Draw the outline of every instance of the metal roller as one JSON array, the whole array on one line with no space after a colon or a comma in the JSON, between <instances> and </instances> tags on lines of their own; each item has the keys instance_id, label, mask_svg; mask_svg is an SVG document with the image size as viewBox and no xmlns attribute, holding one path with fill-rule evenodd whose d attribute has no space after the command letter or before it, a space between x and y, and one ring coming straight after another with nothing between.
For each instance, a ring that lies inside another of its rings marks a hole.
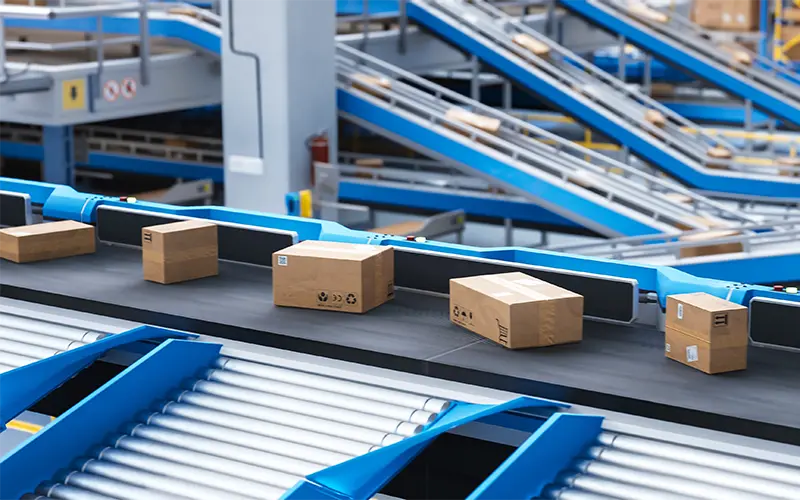
<instances>
[{"instance_id":1,"label":"metal roller","mask_svg":"<svg viewBox=\"0 0 800 500\"><path fill-rule=\"evenodd\" d=\"M199 467L187 466L183 464L121 449L107 447L97 454L100 463L108 462L147 472L153 472L171 479L181 480L196 486L207 487L222 492L226 492L232 496L241 495L242 497L261 498L266 495L270 496L270 490L278 489L265 484L225 475Z\"/></svg>"},{"instance_id":2,"label":"metal roller","mask_svg":"<svg viewBox=\"0 0 800 500\"><path fill-rule=\"evenodd\" d=\"M374 448L368 444L340 438L328 435L277 424L265 425L263 421L223 412L180 403L167 403L163 409L163 413L188 418L261 435L294 442L354 456L365 454Z\"/></svg>"},{"instance_id":3,"label":"metal roller","mask_svg":"<svg viewBox=\"0 0 800 500\"><path fill-rule=\"evenodd\" d=\"M768 497L764 495L757 495L728 488L704 484L665 474L661 474L623 467L599 461L578 461L574 466L580 471L594 476L611 480L617 482L621 482L674 493L684 497L709 498L716 498L728 500L763 500Z\"/></svg>"},{"instance_id":4,"label":"metal roller","mask_svg":"<svg viewBox=\"0 0 800 500\"><path fill-rule=\"evenodd\" d=\"M163 428L141 424L137 424L130 427L126 432L132 436L175 447L198 452L272 470L283 472L297 476L306 476L323 469L325 465L295 459L275 453L269 453L242 446L227 443L214 439L209 439L194 435Z\"/></svg>"},{"instance_id":5,"label":"metal roller","mask_svg":"<svg viewBox=\"0 0 800 500\"><path fill-rule=\"evenodd\" d=\"M242 462L188 450L136 437L126 436L121 436L111 442L116 448L181 464L198 468L198 474L205 474L205 470L247 480L247 482L260 483L288 489L295 485L301 477L247 464ZM244 488L240 493L249 494Z\"/></svg>"},{"instance_id":6,"label":"metal roller","mask_svg":"<svg viewBox=\"0 0 800 500\"><path fill-rule=\"evenodd\" d=\"M69 474L64 478L63 483L67 485L76 487L122 500L176 500L176 495L167 494L126 483L121 481L83 472L76 471ZM179 499L188 497L177 495Z\"/></svg>"},{"instance_id":7,"label":"metal roller","mask_svg":"<svg viewBox=\"0 0 800 500\"><path fill-rule=\"evenodd\" d=\"M267 381L262 378L220 369L211 369L204 374L205 379L230 385L263 392L345 409L423 425L427 425L435 420L436 414L431 412L372 400L360 397L341 394L304 386L271 380Z\"/></svg>"},{"instance_id":8,"label":"metal roller","mask_svg":"<svg viewBox=\"0 0 800 500\"><path fill-rule=\"evenodd\" d=\"M793 500L800 499L800 488L785 484L779 484L773 481L734 473L715 468L686 463L673 460L638 454L612 448L596 447L589 450L589 455L600 461L620 466L679 477L702 483L707 483L752 493L766 495L787 500Z\"/></svg>"},{"instance_id":9,"label":"metal roller","mask_svg":"<svg viewBox=\"0 0 800 500\"><path fill-rule=\"evenodd\" d=\"M0 351L0 365L18 367L30 364L39 360L39 359L7 352Z\"/></svg>"},{"instance_id":10,"label":"metal roller","mask_svg":"<svg viewBox=\"0 0 800 500\"><path fill-rule=\"evenodd\" d=\"M21 330L11 329L0 325L0 339L2 339L34 345L42 347L55 349L61 351L72 349L86 344L83 342L56 337Z\"/></svg>"},{"instance_id":11,"label":"metal roller","mask_svg":"<svg viewBox=\"0 0 800 500\"><path fill-rule=\"evenodd\" d=\"M20 355L39 360L53 356L59 353L59 350L43 347L25 343L17 342L5 339L0 339L0 351Z\"/></svg>"},{"instance_id":12,"label":"metal roller","mask_svg":"<svg viewBox=\"0 0 800 500\"><path fill-rule=\"evenodd\" d=\"M573 476L564 476L560 482L564 483L568 487L574 488L578 491L584 491L597 494L610 496L617 499L624 500L701 500L696 497L686 496L626 483L620 482L586 474L580 474Z\"/></svg>"},{"instance_id":13,"label":"metal roller","mask_svg":"<svg viewBox=\"0 0 800 500\"><path fill-rule=\"evenodd\" d=\"M325 434L363 443L381 446L402 440L402 436L384 432L371 430L360 426L328 421L322 419L233 400L217 396L185 391L173 397L176 402L189 404L199 407L227 412L232 414L318 433Z\"/></svg>"},{"instance_id":14,"label":"metal roller","mask_svg":"<svg viewBox=\"0 0 800 500\"><path fill-rule=\"evenodd\" d=\"M420 409L434 413L440 413L450 406L451 402L439 399L346 380L323 376L306 372L297 371L220 356L215 365L222 369L268 379L354 396L362 397L395 405Z\"/></svg>"},{"instance_id":15,"label":"metal roller","mask_svg":"<svg viewBox=\"0 0 800 500\"><path fill-rule=\"evenodd\" d=\"M37 498L45 498L63 500L113 500L113 497L111 497L73 486L57 483L48 483L40 486L37 490L38 493L45 496Z\"/></svg>"},{"instance_id":16,"label":"metal roller","mask_svg":"<svg viewBox=\"0 0 800 500\"><path fill-rule=\"evenodd\" d=\"M668 443L625 434L617 434L604 432L599 435L599 443L613 448L646 455L668 459L687 464L694 464L728 471L734 473L800 486L800 468L738 456Z\"/></svg>"},{"instance_id":17,"label":"metal roller","mask_svg":"<svg viewBox=\"0 0 800 500\"><path fill-rule=\"evenodd\" d=\"M103 460L89 459L81 466L80 471L127 483L137 485L172 495L185 497L196 500L244 500L250 498L230 492L196 484L189 481L159 474ZM148 494L138 498L149 498Z\"/></svg>"},{"instance_id":18,"label":"metal roller","mask_svg":"<svg viewBox=\"0 0 800 500\"><path fill-rule=\"evenodd\" d=\"M2 314L0 323L7 328L13 328L38 333L44 335L85 342L93 342L105 336L105 333L91 331L86 329L37 320L14 315Z\"/></svg>"},{"instance_id":19,"label":"metal roller","mask_svg":"<svg viewBox=\"0 0 800 500\"><path fill-rule=\"evenodd\" d=\"M422 425L414 424L404 421L389 419L312 402L304 401L219 383L202 380L193 383L191 389L199 393L213 395L281 410L313 417L327 419L343 423L406 436L415 435L423 429Z\"/></svg>"},{"instance_id":20,"label":"metal roller","mask_svg":"<svg viewBox=\"0 0 800 500\"><path fill-rule=\"evenodd\" d=\"M272 453L326 466L336 465L352 458L356 454L346 454L339 451L326 450L311 446L289 441L287 436L273 438L214 424L183 417L158 413L143 415L142 421L151 426L162 429L177 431L191 435L219 441L252 449L262 453Z\"/></svg>"}]
</instances>

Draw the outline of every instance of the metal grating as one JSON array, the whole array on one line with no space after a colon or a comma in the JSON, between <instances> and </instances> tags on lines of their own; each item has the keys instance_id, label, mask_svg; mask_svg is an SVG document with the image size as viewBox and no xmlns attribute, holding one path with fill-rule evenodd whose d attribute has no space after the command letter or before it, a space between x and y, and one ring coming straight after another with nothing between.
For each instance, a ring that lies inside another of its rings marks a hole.
<instances>
[{"instance_id":1,"label":"metal grating","mask_svg":"<svg viewBox=\"0 0 800 500\"><path fill-rule=\"evenodd\" d=\"M716 499L735 500L776 499L792 500L800 498L800 468L732 454L661 441L634 435L605 432L600 435L598 444L591 448L551 485L546 488L541 498L564 500L656 500Z\"/></svg>"},{"instance_id":2,"label":"metal grating","mask_svg":"<svg viewBox=\"0 0 800 500\"><path fill-rule=\"evenodd\" d=\"M304 476L396 442L420 432L451 405L449 401L377 386L228 357L221 357L197 379L190 379L169 398L134 418L120 434L71 464L71 471L39 487L24 498L81 499L148 499L177 498L210 499L277 499Z\"/></svg>"},{"instance_id":3,"label":"metal grating","mask_svg":"<svg viewBox=\"0 0 800 500\"><path fill-rule=\"evenodd\" d=\"M54 323L6 313L0 313L0 374L87 344L105 337L108 333L89 330L82 328Z\"/></svg>"}]
</instances>

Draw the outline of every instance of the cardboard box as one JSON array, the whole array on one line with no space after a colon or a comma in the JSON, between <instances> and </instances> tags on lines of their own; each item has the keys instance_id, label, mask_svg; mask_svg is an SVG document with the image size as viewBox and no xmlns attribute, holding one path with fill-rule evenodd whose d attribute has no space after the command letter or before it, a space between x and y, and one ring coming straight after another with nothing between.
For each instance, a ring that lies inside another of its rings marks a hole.
<instances>
[{"instance_id":1,"label":"cardboard box","mask_svg":"<svg viewBox=\"0 0 800 500\"><path fill-rule=\"evenodd\" d=\"M781 40L784 44L784 48L783 50L786 56L791 60L800 60L800 43L794 43L793 45L789 45L795 38L800 37L800 25L793 25L789 26L781 26Z\"/></svg>"},{"instance_id":2,"label":"cardboard box","mask_svg":"<svg viewBox=\"0 0 800 500\"><path fill-rule=\"evenodd\" d=\"M583 296L519 272L511 273L470 277L450 280L450 314L452 322L508 348L517 349L578 342L582 340L583 312Z\"/></svg>"},{"instance_id":3,"label":"cardboard box","mask_svg":"<svg viewBox=\"0 0 800 500\"><path fill-rule=\"evenodd\" d=\"M730 253L737 253L743 251L743 242L732 242L730 243L711 243L707 245L687 247L681 248L679 254L681 258L687 258ZM694 234L679 237L679 241L693 242L704 241L712 241L717 239L735 236L741 234L737 231L733 230L715 230Z\"/></svg>"},{"instance_id":4,"label":"cardboard box","mask_svg":"<svg viewBox=\"0 0 800 500\"><path fill-rule=\"evenodd\" d=\"M546 44L527 34L523 33L520 33L513 36L512 39L513 43L529 51L535 55L541 57L548 57L550 52L550 47Z\"/></svg>"},{"instance_id":5,"label":"cardboard box","mask_svg":"<svg viewBox=\"0 0 800 500\"><path fill-rule=\"evenodd\" d=\"M693 21L703 27L728 31L752 31L758 29L760 4L759 0L695 0L692 16Z\"/></svg>"},{"instance_id":6,"label":"cardboard box","mask_svg":"<svg viewBox=\"0 0 800 500\"><path fill-rule=\"evenodd\" d=\"M453 121L457 121L491 134L498 134L502 124L500 120L493 118L484 116L459 108L451 108L445 115L446 118ZM458 129L454 129L461 133L466 133Z\"/></svg>"},{"instance_id":7,"label":"cardboard box","mask_svg":"<svg viewBox=\"0 0 800 500\"><path fill-rule=\"evenodd\" d=\"M0 230L0 257L18 263L23 263L47 260L94 253L96 248L95 239L95 230L93 226L69 220L9 228Z\"/></svg>"},{"instance_id":8,"label":"cardboard box","mask_svg":"<svg viewBox=\"0 0 800 500\"><path fill-rule=\"evenodd\" d=\"M363 313L394 298L394 254L393 247L316 241L305 241L273 254L273 288L275 305L356 313Z\"/></svg>"},{"instance_id":9,"label":"cardboard box","mask_svg":"<svg viewBox=\"0 0 800 500\"><path fill-rule=\"evenodd\" d=\"M216 224L201 220L187 220L168 224L145 227L142 230L142 248L144 279L163 284L169 284L218 275L218 230Z\"/></svg>"},{"instance_id":10,"label":"cardboard box","mask_svg":"<svg viewBox=\"0 0 800 500\"><path fill-rule=\"evenodd\" d=\"M705 293L689 293L691 294L672 295L667 297L665 355L669 358L710 374L746 369L747 364L748 335L747 331L748 315L747 308Z\"/></svg>"}]
</instances>

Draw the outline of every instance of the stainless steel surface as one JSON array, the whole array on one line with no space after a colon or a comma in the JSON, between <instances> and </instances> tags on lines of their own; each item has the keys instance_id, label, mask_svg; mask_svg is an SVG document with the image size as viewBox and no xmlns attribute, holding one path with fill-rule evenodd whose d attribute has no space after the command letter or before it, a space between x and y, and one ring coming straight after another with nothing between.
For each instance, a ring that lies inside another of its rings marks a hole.
<instances>
[{"instance_id":1,"label":"stainless steel surface","mask_svg":"<svg viewBox=\"0 0 800 500\"><path fill-rule=\"evenodd\" d=\"M365 383L343 380L282 367L224 356L212 363L200 379L187 382L183 389L177 388L169 398L133 418L122 434L111 438L75 464L77 470L55 485L39 488L36 493L54 498L58 492L65 492L64 483L73 489L67 492L77 498L84 492L120 498L150 498L151 494L200 499L276 499L307 475L418 433L437 416L430 409L441 411L449 407L449 401ZM371 400L372 395L395 404ZM284 381L299 381L295 387Z\"/></svg>"}]
</instances>

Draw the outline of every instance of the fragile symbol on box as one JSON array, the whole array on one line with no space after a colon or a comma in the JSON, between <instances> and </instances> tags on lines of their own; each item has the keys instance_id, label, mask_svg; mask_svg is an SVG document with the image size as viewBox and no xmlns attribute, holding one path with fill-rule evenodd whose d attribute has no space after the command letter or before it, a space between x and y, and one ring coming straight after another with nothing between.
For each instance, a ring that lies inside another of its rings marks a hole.
<instances>
[{"instance_id":1,"label":"fragile symbol on box","mask_svg":"<svg viewBox=\"0 0 800 500\"><path fill-rule=\"evenodd\" d=\"M453 309L453 318L457 323L465 325L473 325L473 315L472 311L463 307L464 306L455 305Z\"/></svg>"}]
</instances>

